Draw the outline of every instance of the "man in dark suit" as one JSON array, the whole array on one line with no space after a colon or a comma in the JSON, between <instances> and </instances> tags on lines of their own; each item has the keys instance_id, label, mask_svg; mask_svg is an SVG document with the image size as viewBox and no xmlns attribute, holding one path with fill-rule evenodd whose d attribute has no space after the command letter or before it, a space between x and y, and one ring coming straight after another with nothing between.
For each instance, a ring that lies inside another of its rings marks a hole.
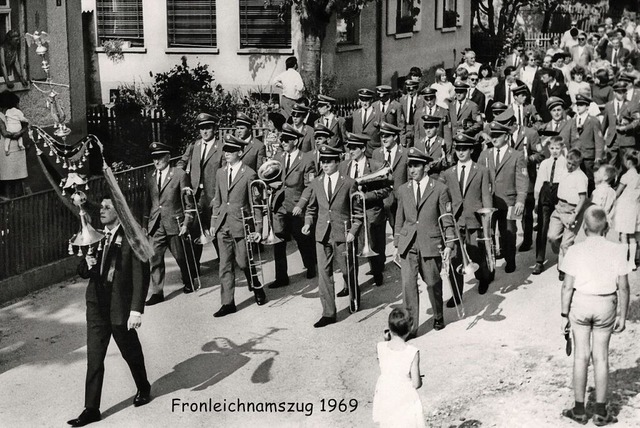
<instances>
[{"instance_id":1,"label":"man in dark suit","mask_svg":"<svg viewBox=\"0 0 640 428\"><path fill-rule=\"evenodd\" d=\"M451 125L449 121L449 114L448 110L436 104L436 90L432 88L424 88L421 92L424 99L424 105L421 109L417 110L414 116L414 145L419 141L423 141L426 135L424 125L421 118L426 115L434 117L438 117L441 119L438 129L438 135L443 138L448 148L451 147L452 138L451 131Z\"/></svg>"},{"instance_id":2,"label":"man in dark suit","mask_svg":"<svg viewBox=\"0 0 640 428\"><path fill-rule=\"evenodd\" d=\"M336 115L334 111L336 99L325 95L318 95L317 108L321 116L316 120L315 124L321 124L331 131L332 135L327 144L333 147L342 148L347 134L345 123L345 119Z\"/></svg>"},{"instance_id":3,"label":"man in dark suit","mask_svg":"<svg viewBox=\"0 0 640 428\"><path fill-rule=\"evenodd\" d=\"M610 157L610 164L620 169L622 165L622 160L627 150L634 149L636 142L635 134L640 124L640 113L638 105L634 105L626 100L627 84L624 82L616 82L613 86L615 99L606 103L603 113L603 118L602 127L604 131L605 151L609 153ZM632 120L625 120L629 123L623 123L624 116Z\"/></svg>"},{"instance_id":4,"label":"man in dark suit","mask_svg":"<svg viewBox=\"0 0 640 428\"><path fill-rule=\"evenodd\" d=\"M373 97L375 93L369 89L366 88L358 90L358 96L360 101L361 107L353 112L352 118L353 120L353 133L358 134L366 134L369 138L365 154L367 158L371 157L374 150L380 146L379 125L382 121L382 112L375 109L372 105Z\"/></svg>"},{"instance_id":5,"label":"man in dark suit","mask_svg":"<svg viewBox=\"0 0 640 428\"><path fill-rule=\"evenodd\" d=\"M551 115L547 103L549 99L553 97L560 98L563 102L564 107L567 107L571 105L571 100L569 96L567 86L556 81L556 77L559 71L548 68L544 68L541 72L541 84L537 86L537 92L534 96L534 107L541 117L542 121L546 123L551 120Z\"/></svg>"},{"instance_id":6,"label":"man in dark suit","mask_svg":"<svg viewBox=\"0 0 640 428\"><path fill-rule=\"evenodd\" d=\"M610 62L616 73L622 66L624 60L629 54L628 50L622 46L621 40L619 37L615 37L611 39L610 38L610 42L606 48L605 55L604 59Z\"/></svg>"},{"instance_id":7,"label":"man in dark suit","mask_svg":"<svg viewBox=\"0 0 640 428\"><path fill-rule=\"evenodd\" d=\"M526 86L522 81L516 78L517 74L516 68L512 66L507 66L504 70L504 79L500 80L496 86L495 89L493 102L501 102L509 106L512 104L514 97L512 92L513 88L518 87L523 85ZM527 98L527 103L531 102L530 95Z\"/></svg>"},{"instance_id":8,"label":"man in dark suit","mask_svg":"<svg viewBox=\"0 0 640 428\"><path fill-rule=\"evenodd\" d=\"M309 108L301 104L297 104L292 107L291 118L293 128L298 132L302 134L302 139L299 148L302 152L307 152L311 151L315 148L314 133L313 127L305 124L304 119L309 114Z\"/></svg>"},{"instance_id":9,"label":"man in dark suit","mask_svg":"<svg viewBox=\"0 0 640 428\"><path fill-rule=\"evenodd\" d=\"M408 150L399 144L399 138L402 128L383 122L380 128L381 141L383 146L374 152L372 159L380 162L385 161L392 169L393 183L392 190L384 201L384 205L386 213L386 217L393 231L395 224L395 217L397 209L397 191L401 185L407 182L407 154Z\"/></svg>"},{"instance_id":10,"label":"man in dark suit","mask_svg":"<svg viewBox=\"0 0 640 428\"><path fill-rule=\"evenodd\" d=\"M451 201L448 189L444 184L429 177L426 165L433 160L414 146L408 152L408 169L410 181L398 188L398 205L394 233L394 242L401 259L401 270L404 306L411 315L412 321L408 339L416 337L419 324L419 297L417 279L419 274L426 283L434 319L433 328L438 331L445 327L443 310L441 269L442 263L441 246L445 257L450 257L454 245L453 240L454 236L453 219L449 216L445 216L442 221L445 237L448 242L444 244L441 235L438 219L441 215L451 212Z\"/></svg>"},{"instance_id":11,"label":"man in dark suit","mask_svg":"<svg viewBox=\"0 0 640 428\"><path fill-rule=\"evenodd\" d=\"M455 91L455 95L456 99L450 102L449 113L449 121L451 124L452 134L453 138L458 132L463 130L463 122L469 118L474 124L471 128L466 131L467 134L477 134L482 128L482 118L477 104L467 99L468 85L463 83L454 83Z\"/></svg>"},{"instance_id":12,"label":"man in dark suit","mask_svg":"<svg viewBox=\"0 0 640 428\"><path fill-rule=\"evenodd\" d=\"M242 162L256 172L264 162L266 158L266 149L263 143L253 136L253 127L255 123L251 118L242 112L238 112L236 116L236 120L235 124L236 128L236 136L247 143L242 152Z\"/></svg>"},{"instance_id":13,"label":"man in dark suit","mask_svg":"<svg viewBox=\"0 0 640 428\"><path fill-rule=\"evenodd\" d=\"M398 101L391 99L391 87L387 85L381 85L376 87L376 91L379 99L373 103L374 109L381 112L382 120L395 126L404 127L404 119L401 113L400 105Z\"/></svg>"},{"instance_id":14,"label":"man in dark suit","mask_svg":"<svg viewBox=\"0 0 640 428\"><path fill-rule=\"evenodd\" d=\"M179 267L181 272L184 293L191 293L193 289L193 280L192 276L196 274L195 264L185 249L182 237L186 234L193 221L193 201L186 198L182 202L182 189L192 186L188 176L183 169L170 166L170 147L161 143L155 142L150 145L151 154L155 168L155 172L148 177L146 186L147 200L146 210L148 221L147 228L152 239L154 250L154 255L151 260L151 295L145 305L150 306L165 301L163 292L165 275L164 253L168 247Z\"/></svg>"},{"instance_id":15,"label":"man in dark suit","mask_svg":"<svg viewBox=\"0 0 640 428\"><path fill-rule=\"evenodd\" d=\"M190 233L193 245L197 269L199 273L200 260L203 248L202 244L195 242L199 237L210 229L210 204L215 188L215 179L217 171L222 165L222 153L219 142L215 138L219 120L215 117L206 113L201 113L196 117L196 122L201 138L189 145L178 162L177 167L183 168L188 175L194 188L195 201L198 207L200 223L194 219ZM213 238L213 244L217 251L217 241Z\"/></svg>"},{"instance_id":16,"label":"man in dark suit","mask_svg":"<svg viewBox=\"0 0 640 428\"><path fill-rule=\"evenodd\" d=\"M485 95L476 87L479 79L478 73L474 72L470 72L467 81L469 85L469 90L468 99L472 101L478 105L480 113L484 113L486 106L486 102Z\"/></svg>"},{"instance_id":17,"label":"man in dark suit","mask_svg":"<svg viewBox=\"0 0 640 428\"><path fill-rule=\"evenodd\" d=\"M577 114L571 119L575 124L578 135L578 146L583 156L584 171L589 181L589 196L595 187L594 176L594 166L597 162L598 166L602 160L604 151L604 139L600 121L595 117L588 115L588 106L593 102L590 98L582 94L576 94L576 106Z\"/></svg>"},{"instance_id":18,"label":"man in dark suit","mask_svg":"<svg viewBox=\"0 0 640 428\"><path fill-rule=\"evenodd\" d=\"M479 268L474 274L479 281L478 292L485 295L495 271L488 268L485 247L479 240L485 238L477 211L483 208L493 208L489 173L487 168L472 161L471 154L474 147L477 143L474 138L463 133L458 135L454 141L454 145L458 161L456 165L444 172L442 176L451 196L452 202L452 212L459 230L461 239L472 262L479 264ZM464 276L457 273L457 268L462 265L462 257L461 252L458 248L451 264L456 279L451 284L457 287L457 291L447 303L447 307L454 307L460 303L464 290Z\"/></svg>"},{"instance_id":19,"label":"man in dark suit","mask_svg":"<svg viewBox=\"0 0 640 428\"><path fill-rule=\"evenodd\" d=\"M133 404L137 407L147 404L150 400L151 385L148 381L142 349L136 330L141 326L144 309L144 301L149 283L149 265L138 260L127 240L110 197L106 196L101 200L100 219L104 227L105 238L97 254L87 254L78 267L78 274L83 278L90 280L86 291L87 321L87 370L85 388L85 409L77 418L67 422L74 427L80 427L101 420L100 407L101 395L104 376L104 359L112 335L129 367L137 388Z\"/></svg>"},{"instance_id":20,"label":"man in dark suit","mask_svg":"<svg viewBox=\"0 0 640 428\"><path fill-rule=\"evenodd\" d=\"M517 86L512 89L513 99L513 103L508 107L507 111L512 112L516 122L519 126L529 127L533 127L537 119L536 120L537 113L535 107L531 104L526 104L526 101L529 94L528 86L524 85Z\"/></svg>"},{"instance_id":21,"label":"man in dark suit","mask_svg":"<svg viewBox=\"0 0 640 428\"><path fill-rule=\"evenodd\" d=\"M575 122L566 118L565 111L565 107L566 105L563 100L557 97L552 97L547 100L546 107L550 114L550 120L540 128L544 130L557 132L564 140L566 148L569 150L577 146L579 142L579 137Z\"/></svg>"},{"instance_id":22,"label":"man in dark suit","mask_svg":"<svg viewBox=\"0 0 640 428\"><path fill-rule=\"evenodd\" d=\"M419 120L423 125L425 135L422 140L416 142L414 146L433 160L429 163L428 174L437 180L439 173L447 169L450 165L452 148L446 144L445 140L438 135L438 130L441 124L441 119L436 116L431 116L425 115Z\"/></svg>"},{"instance_id":23,"label":"man in dark suit","mask_svg":"<svg viewBox=\"0 0 640 428\"><path fill-rule=\"evenodd\" d=\"M286 123L280 136L282 151L278 152L274 158L282 165L282 172L278 179L282 182L282 186L273 196L273 228L275 235L283 240L273 246L275 267L275 282L269 285L269 288L276 288L285 286L289 284L286 242L293 237L297 244L304 265L307 271L306 275L309 280L316 276L316 256L314 240L309 236L302 234L301 230L304 224L304 214L308 200L302 197L304 191L314 177L316 172L314 152L303 153L299 148L300 142L304 135Z\"/></svg>"},{"instance_id":24,"label":"man in dark suit","mask_svg":"<svg viewBox=\"0 0 640 428\"><path fill-rule=\"evenodd\" d=\"M523 154L509 147L507 142L512 128L493 121L491 128L491 136L493 140L493 148L484 150L481 154L478 163L488 168L492 185L493 199L493 205L497 210L494 215L494 226L496 222L500 232L501 249L506 261L505 272L510 273L514 272L516 268L515 256L516 252L516 241L517 227L515 217L522 216L529 185L526 162Z\"/></svg>"},{"instance_id":25,"label":"man in dark suit","mask_svg":"<svg viewBox=\"0 0 640 428\"><path fill-rule=\"evenodd\" d=\"M314 324L314 328L321 328L336 322L335 288L333 277L333 267L334 257L342 273L344 284L354 284L357 295L352 297L359 302L359 288L357 284L357 266L353 263L347 262L354 259L354 246L349 244L354 242L362 223L362 206L357 203L351 204L351 194L357 190L356 182L349 177L341 174L338 170L341 154L341 150L325 145L319 147L321 166L324 174L310 182L311 196L308 204L304 227L301 232L306 235L310 234L314 224L319 277L318 285L323 312L321 318Z\"/></svg>"},{"instance_id":26,"label":"man in dark suit","mask_svg":"<svg viewBox=\"0 0 640 428\"><path fill-rule=\"evenodd\" d=\"M365 216L366 224L358 240L358 248L363 249L365 240L365 232L367 232L371 250L377 254L376 256L368 257L371 273L377 286L381 286L383 282L383 273L386 260L385 250L386 246L386 212L384 208L384 201L391 192L391 187L384 181L383 183L367 184L358 187L364 194L364 203L366 207ZM368 139L367 135L350 134L346 143L350 157L339 165L339 173L355 180L376 171L384 167L384 162L372 160L365 156L365 148ZM340 296L349 294L346 288L337 294Z\"/></svg>"},{"instance_id":27,"label":"man in dark suit","mask_svg":"<svg viewBox=\"0 0 640 428\"><path fill-rule=\"evenodd\" d=\"M227 134L222 148L226 162L226 166L218 170L215 192L212 202L212 226L211 235L217 237L219 249L219 276L221 284L221 306L213 317L222 317L236 312L234 296L236 283L235 270L236 265L244 272L249 288L253 289L255 301L259 306L266 303L266 295L256 273L249 264L247 252L247 245L253 245L261 240L262 232L262 209L256 208L251 214L250 191L250 183L258 178L256 172L248 166L242 162L243 156L243 150L247 145L246 140ZM246 236L243 216L254 216L253 223L255 231Z\"/></svg>"},{"instance_id":28,"label":"man in dark suit","mask_svg":"<svg viewBox=\"0 0 640 428\"><path fill-rule=\"evenodd\" d=\"M407 93L399 100L402 116L404 119L404 127L401 136L401 144L405 147L412 147L414 143L414 121L416 117L416 113L424 107L424 100L417 94L419 83L417 80L410 79L405 82Z\"/></svg>"}]
</instances>

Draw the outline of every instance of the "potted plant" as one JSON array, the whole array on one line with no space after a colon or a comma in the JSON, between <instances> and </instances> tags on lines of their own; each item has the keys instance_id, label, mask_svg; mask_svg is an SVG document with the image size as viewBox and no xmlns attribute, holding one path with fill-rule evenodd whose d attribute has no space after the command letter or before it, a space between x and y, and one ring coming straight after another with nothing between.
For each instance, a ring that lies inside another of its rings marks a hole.
<instances>
[{"instance_id":1,"label":"potted plant","mask_svg":"<svg viewBox=\"0 0 640 428\"><path fill-rule=\"evenodd\" d=\"M124 57L123 53L124 41L121 39L110 39L102 42L102 46L107 57L107 58L116 63L123 61Z\"/></svg>"}]
</instances>

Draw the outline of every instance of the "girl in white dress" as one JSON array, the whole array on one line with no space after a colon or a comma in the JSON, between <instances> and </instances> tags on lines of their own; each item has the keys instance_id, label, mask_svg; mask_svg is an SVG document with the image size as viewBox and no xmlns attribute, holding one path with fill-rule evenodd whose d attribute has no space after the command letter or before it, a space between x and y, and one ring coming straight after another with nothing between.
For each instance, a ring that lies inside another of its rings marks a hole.
<instances>
[{"instance_id":1,"label":"girl in white dress","mask_svg":"<svg viewBox=\"0 0 640 428\"><path fill-rule=\"evenodd\" d=\"M615 231L619 233L620 241L629 245L629 262L635 266L637 246L637 239L640 232L640 176L637 170L639 159L639 152L636 150L630 150L625 153L623 160L625 166L627 170L621 178L617 191L617 197L614 215L614 225Z\"/></svg>"},{"instance_id":2,"label":"girl in white dress","mask_svg":"<svg viewBox=\"0 0 640 428\"><path fill-rule=\"evenodd\" d=\"M426 426L421 402L416 389L420 388L422 384L419 366L419 349L405 342L410 330L411 320L409 313L404 309L396 308L389 315L389 327L387 341L377 343L377 352L381 373L377 383L373 403L373 420L382 427L415 428L422 428Z\"/></svg>"}]
</instances>

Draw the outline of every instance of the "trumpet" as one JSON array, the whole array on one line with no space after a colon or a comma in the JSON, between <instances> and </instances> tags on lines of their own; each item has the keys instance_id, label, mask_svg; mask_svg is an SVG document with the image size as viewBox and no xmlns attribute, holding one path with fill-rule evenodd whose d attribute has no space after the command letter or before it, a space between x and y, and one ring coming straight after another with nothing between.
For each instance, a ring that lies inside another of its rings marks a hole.
<instances>
[{"instance_id":1,"label":"trumpet","mask_svg":"<svg viewBox=\"0 0 640 428\"><path fill-rule=\"evenodd\" d=\"M193 273L190 266L191 261L195 261L195 252L192 241L190 236L187 232L185 235L180 236L184 254L185 254L185 261L187 269L189 276L191 288L195 291L199 290L201 287L201 281L197 267ZM178 228L182 228L181 215L176 215L175 219L178 225ZM194 273L197 280L197 287L194 281ZM187 247L190 247L190 252L187 252ZM184 243L188 241L188 245ZM191 256L191 260L189 259Z\"/></svg>"},{"instance_id":2,"label":"trumpet","mask_svg":"<svg viewBox=\"0 0 640 428\"><path fill-rule=\"evenodd\" d=\"M250 273L249 278L249 290L259 289L264 286L263 263L259 246L254 244L251 236L255 227L255 216L246 216L244 209L241 209L241 214L245 235L245 245L248 261L248 266Z\"/></svg>"},{"instance_id":3,"label":"trumpet","mask_svg":"<svg viewBox=\"0 0 640 428\"><path fill-rule=\"evenodd\" d=\"M272 226L273 222L272 203L275 190L281 186L282 182L276 181L282 176L282 166L280 162L275 160L267 160L259 169L257 174L260 179L254 180L250 183L250 204L253 213L256 209L260 209L264 212L265 220L263 226L263 238L262 243L266 245L273 245L282 242L281 238L276 237Z\"/></svg>"},{"instance_id":4,"label":"trumpet","mask_svg":"<svg viewBox=\"0 0 640 428\"><path fill-rule=\"evenodd\" d=\"M182 196L181 200L183 211L186 214L191 213L195 217L199 232L199 237L193 241L194 244L203 246L211 242L215 253L215 246L213 243L213 238L208 230L204 228L198 208L195 193L191 187L184 187L182 190ZM194 208L189 209L186 207L187 203L186 202L187 198L191 198L191 201ZM213 259L219 258L217 254L214 254Z\"/></svg>"},{"instance_id":5,"label":"trumpet","mask_svg":"<svg viewBox=\"0 0 640 428\"><path fill-rule=\"evenodd\" d=\"M495 253L495 247L492 235L492 229L491 225L493 213L498 210L494 208L481 208L475 212L481 224L483 237L478 239L478 241L483 241L485 246L485 256L487 265L489 272L494 273L496 264Z\"/></svg>"},{"instance_id":6,"label":"trumpet","mask_svg":"<svg viewBox=\"0 0 640 428\"><path fill-rule=\"evenodd\" d=\"M445 244L449 242L458 242L460 248L462 259L462 264L457 267L456 271L458 274L469 275L473 274L479 269L479 265L476 263L471 261L461 236L458 226L452 213L446 213L438 217L438 223L442 238ZM444 225L442 221L447 216L451 217L456 235L454 239L447 240L445 234Z\"/></svg>"},{"instance_id":7,"label":"trumpet","mask_svg":"<svg viewBox=\"0 0 640 428\"><path fill-rule=\"evenodd\" d=\"M357 266L357 262L355 252L355 240L350 243L346 243L347 248L345 253L347 270L346 274L347 276L347 287L349 294L350 303L349 309L352 314L359 310L360 302L360 292L357 277L357 273L353 279L351 273L353 267L354 273ZM349 233L349 229L347 221L344 221L345 235L345 240Z\"/></svg>"}]
</instances>

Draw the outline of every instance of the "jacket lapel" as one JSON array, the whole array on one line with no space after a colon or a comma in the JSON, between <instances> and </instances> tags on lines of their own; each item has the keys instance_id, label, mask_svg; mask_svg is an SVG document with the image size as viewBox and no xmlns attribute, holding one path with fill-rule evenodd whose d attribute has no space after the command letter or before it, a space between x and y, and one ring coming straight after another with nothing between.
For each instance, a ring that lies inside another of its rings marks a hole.
<instances>
[{"instance_id":1,"label":"jacket lapel","mask_svg":"<svg viewBox=\"0 0 640 428\"><path fill-rule=\"evenodd\" d=\"M217 149L217 143L214 137L211 141L211 145L208 150L205 160L202 162L203 168L209 161L213 156L215 152Z\"/></svg>"},{"instance_id":2,"label":"jacket lapel","mask_svg":"<svg viewBox=\"0 0 640 428\"><path fill-rule=\"evenodd\" d=\"M229 187L228 191L229 193L240 180L243 175L245 171L245 167L246 166L242 165L237 173L233 179L231 186L232 187Z\"/></svg>"},{"instance_id":3,"label":"jacket lapel","mask_svg":"<svg viewBox=\"0 0 640 428\"><path fill-rule=\"evenodd\" d=\"M169 171L167 176L164 180L161 187L160 193L162 193L170 181L174 174L174 168L170 166Z\"/></svg>"},{"instance_id":4,"label":"jacket lapel","mask_svg":"<svg viewBox=\"0 0 640 428\"><path fill-rule=\"evenodd\" d=\"M466 176L466 181L464 189L463 197L466 196L467 190L468 190L470 186L469 186L473 179L477 173L477 166L474 162L471 167L467 177Z\"/></svg>"},{"instance_id":5,"label":"jacket lapel","mask_svg":"<svg viewBox=\"0 0 640 428\"><path fill-rule=\"evenodd\" d=\"M463 195L460 190L459 180L458 175L458 166L456 165L451 169L453 176L458 184L457 186L451 186L454 188L450 190L452 194L452 200L454 196L462 200L463 196ZM467 184L469 181L469 179L467 179Z\"/></svg>"},{"instance_id":6,"label":"jacket lapel","mask_svg":"<svg viewBox=\"0 0 640 428\"><path fill-rule=\"evenodd\" d=\"M404 153L402 146L398 144L397 147L395 158L393 161L393 163L392 170L396 171L395 170L400 160L402 153Z\"/></svg>"},{"instance_id":7,"label":"jacket lapel","mask_svg":"<svg viewBox=\"0 0 640 428\"><path fill-rule=\"evenodd\" d=\"M432 194L434 189L434 185L432 179L429 179L428 182L427 186L424 192L421 197L421 200L418 206L418 212L424 204L428 197Z\"/></svg>"},{"instance_id":8,"label":"jacket lapel","mask_svg":"<svg viewBox=\"0 0 640 428\"><path fill-rule=\"evenodd\" d=\"M344 183L344 178L346 178L342 175L339 175L338 178L337 182L333 191L331 199L329 202L329 205L331 205L337 194Z\"/></svg>"},{"instance_id":9,"label":"jacket lapel","mask_svg":"<svg viewBox=\"0 0 640 428\"><path fill-rule=\"evenodd\" d=\"M506 152L502 157L498 166L497 164L496 171L496 176L502 168L507 162L511 156L513 152L513 149L509 148L507 148Z\"/></svg>"},{"instance_id":10,"label":"jacket lapel","mask_svg":"<svg viewBox=\"0 0 640 428\"><path fill-rule=\"evenodd\" d=\"M301 160L302 156L302 153L299 149L296 157L292 160L291 160L289 168L286 173L285 178L297 167ZM286 159L283 159L283 167L284 165L284 160ZM283 155L284 158L287 155Z\"/></svg>"}]
</instances>

